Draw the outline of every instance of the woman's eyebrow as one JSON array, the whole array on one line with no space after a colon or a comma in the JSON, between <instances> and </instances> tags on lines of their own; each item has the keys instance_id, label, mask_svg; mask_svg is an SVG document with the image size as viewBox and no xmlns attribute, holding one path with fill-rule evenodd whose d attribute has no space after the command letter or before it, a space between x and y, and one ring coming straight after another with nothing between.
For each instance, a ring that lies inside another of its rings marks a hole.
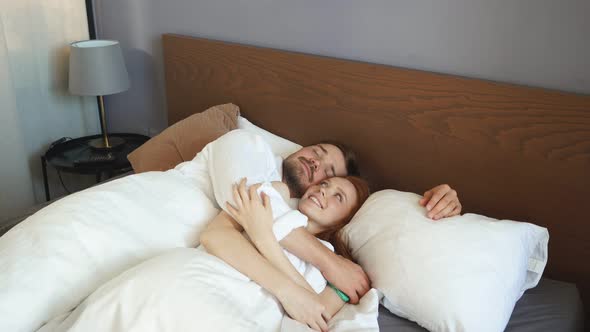
<instances>
[{"instance_id":1,"label":"woman's eyebrow","mask_svg":"<svg viewBox=\"0 0 590 332\"><path fill-rule=\"evenodd\" d=\"M328 152L322 145L318 145L319 148L326 154L328 154Z\"/></svg>"},{"instance_id":2,"label":"woman's eyebrow","mask_svg":"<svg viewBox=\"0 0 590 332\"><path fill-rule=\"evenodd\" d=\"M345 200L347 200L347 196L344 191L343 191L341 187L336 187L337 191L342 194Z\"/></svg>"}]
</instances>

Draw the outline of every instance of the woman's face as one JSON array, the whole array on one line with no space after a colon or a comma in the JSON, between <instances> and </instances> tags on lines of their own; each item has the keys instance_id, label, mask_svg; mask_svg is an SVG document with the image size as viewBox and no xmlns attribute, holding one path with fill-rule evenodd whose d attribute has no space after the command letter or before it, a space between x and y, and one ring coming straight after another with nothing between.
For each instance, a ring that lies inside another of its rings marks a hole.
<instances>
[{"instance_id":1,"label":"woman's face","mask_svg":"<svg viewBox=\"0 0 590 332\"><path fill-rule=\"evenodd\" d=\"M353 184L344 178L337 177L333 177L322 181L319 184L309 187L299 202L299 210L309 218L308 230L314 235L340 222L350 214L357 201L357 194L356 189Z\"/></svg>"}]
</instances>

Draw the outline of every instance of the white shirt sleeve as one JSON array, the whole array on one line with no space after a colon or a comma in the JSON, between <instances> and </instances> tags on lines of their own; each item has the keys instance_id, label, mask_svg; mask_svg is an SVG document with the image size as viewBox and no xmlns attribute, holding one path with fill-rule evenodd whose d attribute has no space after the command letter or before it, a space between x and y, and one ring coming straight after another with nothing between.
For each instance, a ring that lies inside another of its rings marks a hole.
<instances>
[{"instance_id":1,"label":"white shirt sleeve","mask_svg":"<svg viewBox=\"0 0 590 332\"><path fill-rule=\"evenodd\" d=\"M308 218L297 210L293 210L283 198L279 192L273 188L271 183L265 182L258 190L258 194L264 192L269 198L273 215L273 232L277 240L280 241L294 229L307 226Z\"/></svg>"}]
</instances>

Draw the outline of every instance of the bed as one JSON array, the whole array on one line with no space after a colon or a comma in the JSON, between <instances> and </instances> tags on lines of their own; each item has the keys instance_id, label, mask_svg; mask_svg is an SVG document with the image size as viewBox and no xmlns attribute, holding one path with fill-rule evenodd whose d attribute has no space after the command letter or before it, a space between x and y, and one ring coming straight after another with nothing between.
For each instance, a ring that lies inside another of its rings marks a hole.
<instances>
[{"instance_id":1,"label":"bed","mask_svg":"<svg viewBox=\"0 0 590 332\"><path fill-rule=\"evenodd\" d=\"M507 332L568 331L582 331L584 324L584 313L578 289L575 284L546 278L542 278L538 286L526 292L516 305L514 311L506 329ZM380 331L413 332L428 331L413 322L394 315L381 305L379 311L378 322ZM17 224L44 207L54 202L56 200L33 207L24 214L9 221L5 229L0 230L0 237L9 227ZM129 173L116 178L133 174Z\"/></svg>"},{"instance_id":2,"label":"bed","mask_svg":"<svg viewBox=\"0 0 590 332\"><path fill-rule=\"evenodd\" d=\"M329 139L345 142L357 152L363 175L368 178L374 190L390 188L420 193L441 181L449 182L459 193L465 212L475 212L502 218L530 221L548 228L551 235L548 267L538 287L526 293L517 304L506 331L579 331L588 317L588 305L584 313L580 299L590 302L590 263L590 227L583 208L590 186L590 96L567 93L324 57L185 36L167 34L163 36L164 61L169 125L214 105L230 102L237 104L246 118L268 130L303 145ZM380 308L379 323L382 331L419 331L423 329Z\"/></svg>"},{"instance_id":3,"label":"bed","mask_svg":"<svg viewBox=\"0 0 590 332\"><path fill-rule=\"evenodd\" d=\"M517 302L506 331L581 331L589 313L583 309L582 300L588 301L590 269L586 262L590 256L588 244L589 229L581 209L590 185L586 172L590 163L589 97L416 71L176 35L164 35L163 42L169 121L170 125L211 106L231 102L239 105L243 116L266 129L303 145L329 139L347 143L358 153L362 172L369 180L374 191L390 188L419 193L445 180L459 192L465 212L474 212L507 219L530 221L548 228L551 233L549 263L538 286L526 292ZM89 261L73 247L56 248L67 264L84 274L76 283L87 296L105 281L106 287L127 266L138 264L171 244L185 246L196 235L188 222L171 219L164 223L137 205L129 218L114 219L118 213L113 213L107 226L102 211L93 220L87 220L59 232L61 213L53 214L56 234L67 237L79 227L93 226L96 234L107 234L106 227L118 230L115 242L108 236L88 250ZM145 189L152 179L154 183L166 175L155 172L97 187L83 194L100 200L104 192L126 183L128 189L135 189L134 200L155 199L154 203L163 197L151 197ZM378 322L380 331L424 331L416 323L398 317L380 306ZM11 234L30 238L34 248L51 229L41 219L43 214ZM40 246L41 255L22 262L19 255L6 266L48 265L50 272L61 276L61 269L52 267L48 248ZM81 196L55 204L82 217L89 214ZM125 262L119 262L119 252L103 244L124 245L138 235ZM141 230L153 227L152 233L138 234L125 231L135 216L141 215ZM116 201L122 211L136 203L118 191ZM93 260L114 262L116 269L98 269L92 274ZM186 178L176 178L176 189L185 188L187 194L193 193ZM177 192L182 206L194 205L194 197ZM56 325L68 316L44 315L33 326L54 316ZM51 300L53 289L45 287L47 294L29 293L31 302L41 294ZM73 308L84 298L72 297L64 308ZM161 230L161 243L152 238L153 230ZM61 282L61 295L69 295L70 287ZM8 278L34 289L39 285ZM26 218L27 214L9 222L10 226ZM32 224L38 232L26 233L27 227ZM139 250L147 242L151 251ZM5 300L5 309L15 305ZM189 236L179 235L183 229ZM49 323L42 328L50 331Z\"/></svg>"}]
</instances>

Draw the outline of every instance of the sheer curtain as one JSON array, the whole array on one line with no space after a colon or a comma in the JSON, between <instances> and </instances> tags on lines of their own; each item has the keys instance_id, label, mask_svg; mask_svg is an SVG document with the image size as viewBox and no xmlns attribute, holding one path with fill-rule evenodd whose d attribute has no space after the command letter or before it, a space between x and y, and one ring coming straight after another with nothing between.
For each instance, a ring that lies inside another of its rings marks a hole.
<instances>
[{"instance_id":1,"label":"sheer curtain","mask_svg":"<svg viewBox=\"0 0 590 332\"><path fill-rule=\"evenodd\" d=\"M88 39L88 33L85 2L81 0L0 0L0 222L21 213L29 207L45 200L40 158L51 142L63 137L76 137L99 133L96 98L91 97L70 96L67 89L69 44L74 41ZM49 170L53 195L60 187L53 172Z\"/></svg>"}]
</instances>

